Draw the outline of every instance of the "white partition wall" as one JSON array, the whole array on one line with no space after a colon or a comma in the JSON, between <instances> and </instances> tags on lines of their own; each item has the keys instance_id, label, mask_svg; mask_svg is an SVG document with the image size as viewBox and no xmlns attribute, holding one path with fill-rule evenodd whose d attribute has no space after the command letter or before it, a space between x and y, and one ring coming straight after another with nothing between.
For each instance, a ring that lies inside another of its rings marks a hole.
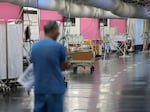
<instances>
[{"instance_id":1,"label":"white partition wall","mask_svg":"<svg viewBox=\"0 0 150 112\"><path fill-rule=\"evenodd\" d=\"M22 39L22 24L7 24L7 38L8 54L8 77L9 79L14 78L18 78L18 76L20 76L22 74L23 70L23 57L22 44L23 46Z\"/></svg>"},{"instance_id":2,"label":"white partition wall","mask_svg":"<svg viewBox=\"0 0 150 112\"><path fill-rule=\"evenodd\" d=\"M80 35L80 18L75 18L75 22L74 26L70 25L72 26L66 27L66 29L65 34L69 34L67 33L74 35ZM67 32L68 31L70 32Z\"/></svg>"},{"instance_id":3,"label":"white partition wall","mask_svg":"<svg viewBox=\"0 0 150 112\"><path fill-rule=\"evenodd\" d=\"M0 27L0 79L6 79L7 74L6 70L7 72L6 67L7 66L6 62L7 64L6 59L6 25L1 24Z\"/></svg>"},{"instance_id":4,"label":"white partition wall","mask_svg":"<svg viewBox=\"0 0 150 112\"><path fill-rule=\"evenodd\" d=\"M135 22L135 35L134 44L137 45L143 45L143 41L142 37L143 31L143 22L145 22L141 19L136 19Z\"/></svg>"},{"instance_id":5,"label":"white partition wall","mask_svg":"<svg viewBox=\"0 0 150 112\"><path fill-rule=\"evenodd\" d=\"M24 14L24 28L25 30L27 26L30 25L31 35L31 40L39 40L39 23L38 14Z\"/></svg>"}]
</instances>

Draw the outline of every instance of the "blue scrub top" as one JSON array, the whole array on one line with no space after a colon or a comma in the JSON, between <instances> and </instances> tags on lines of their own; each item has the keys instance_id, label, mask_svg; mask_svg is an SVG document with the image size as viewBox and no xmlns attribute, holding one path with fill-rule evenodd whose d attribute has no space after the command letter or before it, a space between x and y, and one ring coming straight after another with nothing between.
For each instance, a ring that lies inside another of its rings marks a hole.
<instances>
[{"instance_id":1,"label":"blue scrub top","mask_svg":"<svg viewBox=\"0 0 150 112\"><path fill-rule=\"evenodd\" d=\"M51 39L46 38L39 40L40 41L34 43L32 47L31 57L34 67L34 73L35 77L34 90L36 94L47 94L52 93L57 94L61 94L65 93L66 87L65 85L63 75L62 77L61 66L62 62L66 60L66 51L63 45L62 45Z\"/></svg>"}]
</instances>

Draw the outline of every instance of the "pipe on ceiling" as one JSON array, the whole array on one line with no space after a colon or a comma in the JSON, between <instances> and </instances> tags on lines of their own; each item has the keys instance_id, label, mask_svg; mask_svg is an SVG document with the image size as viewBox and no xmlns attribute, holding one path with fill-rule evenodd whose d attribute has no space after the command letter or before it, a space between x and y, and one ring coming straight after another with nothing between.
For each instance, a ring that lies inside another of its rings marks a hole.
<instances>
[{"instance_id":1,"label":"pipe on ceiling","mask_svg":"<svg viewBox=\"0 0 150 112\"><path fill-rule=\"evenodd\" d=\"M131 4L123 2L124 1L118 0L89 0L83 1L85 0L78 0L83 4L93 6L98 8L102 8L102 9L111 11L112 13L121 17L135 18L139 18L148 19L150 18L150 13L146 7L142 6L131 5Z\"/></svg>"},{"instance_id":2,"label":"pipe on ceiling","mask_svg":"<svg viewBox=\"0 0 150 112\"><path fill-rule=\"evenodd\" d=\"M106 11L102 9L94 7L84 5L80 4L71 3L69 2L64 2L63 0L59 3L63 6L69 7L66 9L65 7L58 12L62 14L62 15L74 17L81 17L96 18L122 18L113 14L109 11ZM68 8L69 10L69 11L67 10ZM66 4L63 4L64 3Z\"/></svg>"},{"instance_id":3,"label":"pipe on ceiling","mask_svg":"<svg viewBox=\"0 0 150 112\"><path fill-rule=\"evenodd\" d=\"M73 17L77 17L94 18L120 18L120 17L113 14L109 11L106 11L102 9L94 7L84 5L80 4L70 3L69 1L61 0L0 0L0 2L7 2L17 5L26 7L30 7L42 9L49 10L57 11L61 14L65 16ZM69 7L69 11L67 10Z\"/></svg>"}]
</instances>

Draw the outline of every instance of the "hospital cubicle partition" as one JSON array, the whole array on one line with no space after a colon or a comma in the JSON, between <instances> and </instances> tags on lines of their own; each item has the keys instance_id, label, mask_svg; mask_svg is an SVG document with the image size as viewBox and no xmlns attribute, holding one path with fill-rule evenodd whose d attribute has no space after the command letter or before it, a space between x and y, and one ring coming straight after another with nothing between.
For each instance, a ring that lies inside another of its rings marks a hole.
<instances>
[{"instance_id":1,"label":"hospital cubicle partition","mask_svg":"<svg viewBox=\"0 0 150 112\"><path fill-rule=\"evenodd\" d=\"M0 30L0 90L6 91L4 90L8 89L11 90L11 82L17 81L17 79L23 72L23 52L22 48L23 40L22 42L23 33L23 29L22 24L21 22L16 24L15 22L7 21L2 21L1 19Z\"/></svg>"}]
</instances>

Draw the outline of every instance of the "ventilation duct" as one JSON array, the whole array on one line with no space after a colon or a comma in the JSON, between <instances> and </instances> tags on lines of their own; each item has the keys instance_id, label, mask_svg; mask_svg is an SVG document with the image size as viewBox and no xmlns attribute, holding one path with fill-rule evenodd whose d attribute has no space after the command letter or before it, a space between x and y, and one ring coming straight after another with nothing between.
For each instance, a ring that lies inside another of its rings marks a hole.
<instances>
[{"instance_id":1,"label":"ventilation duct","mask_svg":"<svg viewBox=\"0 0 150 112\"><path fill-rule=\"evenodd\" d=\"M92 17L103 18L118 18L118 16L120 17L138 18L149 19L150 17L150 16L149 12L147 8L143 6L133 5L126 3L120 0L0 0L0 2L7 2L22 6L38 8L41 9L52 10L60 12L61 14L68 15L66 8L68 5L70 8L70 16L75 17L89 17L94 18ZM80 1L78 2L82 4L76 4L76 1ZM97 12L97 16L93 13L95 13L96 10ZM72 1L73 1L73 3L69 3ZM115 16L116 14L117 16ZM87 6L88 5L90 6ZM105 11L106 10L108 11ZM109 12L110 11L112 12Z\"/></svg>"},{"instance_id":2,"label":"ventilation duct","mask_svg":"<svg viewBox=\"0 0 150 112\"><path fill-rule=\"evenodd\" d=\"M88 5L93 6L98 8L102 8L102 9L111 11L112 13L121 17L136 18L141 18L146 19L150 18L150 14L147 8L143 6L133 5L132 5L128 3L126 3L120 0L86 0L86 3L85 0L77 0L81 3L85 5Z\"/></svg>"},{"instance_id":3,"label":"ventilation duct","mask_svg":"<svg viewBox=\"0 0 150 112\"><path fill-rule=\"evenodd\" d=\"M26 7L30 7L42 9L57 11L61 14L68 17L78 17L95 18L121 18L113 14L109 11L106 11L102 9L89 6L76 4L75 3L71 3L63 0L0 0L0 2L7 2L17 5Z\"/></svg>"},{"instance_id":4,"label":"ventilation duct","mask_svg":"<svg viewBox=\"0 0 150 112\"><path fill-rule=\"evenodd\" d=\"M81 17L96 18L121 18L113 14L109 11L106 11L102 9L94 7L84 5L80 4L71 3L69 2L65 2L64 6L66 6L66 9L65 7L63 8L59 11L62 15L74 17ZM63 3L64 2L61 2L61 6Z\"/></svg>"}]
</instances>

